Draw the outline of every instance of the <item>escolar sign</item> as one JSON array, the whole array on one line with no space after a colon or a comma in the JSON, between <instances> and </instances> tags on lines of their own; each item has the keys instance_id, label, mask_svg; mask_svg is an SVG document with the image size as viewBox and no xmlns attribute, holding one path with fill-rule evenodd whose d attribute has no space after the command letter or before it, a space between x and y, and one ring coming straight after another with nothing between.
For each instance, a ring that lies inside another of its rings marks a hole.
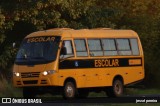
<instances>
[{"instance_id":1,"label":"escolar sign","mask_svg":"<svg viewBox=\"0 0 160 106\"><path fill-rule=\"evenodd\" d=\"M110 67L119 66L119 60L117 59L103 59L101 60L95 60L95 67Z\"/></svg>"},{"instance_id":2,"label":"escolar sign","mask_svg":"<svg viewBox=\"0 0 160 106\"><path fill-rule=\"evenodd\" d=\"M28 38L27 41L27 43L40 42L41 42L54 41L55 39L55 37L31 37L33 38Z\"/></svg>"}]
</instances>

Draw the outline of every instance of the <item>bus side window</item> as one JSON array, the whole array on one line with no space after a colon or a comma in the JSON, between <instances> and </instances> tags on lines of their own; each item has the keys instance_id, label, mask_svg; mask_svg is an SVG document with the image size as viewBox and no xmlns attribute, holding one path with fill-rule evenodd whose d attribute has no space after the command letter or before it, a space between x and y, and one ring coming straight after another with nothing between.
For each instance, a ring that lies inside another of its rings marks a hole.
<instances>
[{"instance_id":1,"label":"bus side window","mask_svg":"<svg viewBox=\"0 0 160 106\"><path fill-rule=\"evenodd\" d=\"M83 39L75 39L74 42L76 50L76 53L78 57L83 56L88 56L87 50L86 47L85 40Z\"/></svg>"},{"instance_id":2,"label":"bus side window","mask_svg":"<svg viewBox=\"0 0 160 106\"><path fill-rule=\"evenodd\" d=\"M103 53L101 45L100 39L88 39L88 45L90 53L90 56L103 56Z\"/></svg>"},{"instance_id":3,"label":"bus side window","mask_svg":"<svg viewBox=\"0 0 160 106\"><path fill-rule=\"evenodd\" d=\"M71 40L65 40L64 42L63 40L61 51L60 58L62 58L73 57L74 56L72 44ZM63 46L64 46L64 47L63 48Z\"/></svg>"},{"instance_id":4,"label":"bus side window","mask_svg":"<svg viewBox=\"0 0 160 106\"><path fill-rule=\"evenodd\" d=\"M104 54L105 56L109 56L118 55L116 48L115 41L114 39L102 39L102 45L104 52Z\"/></svg>"},{"instance_id":5,"label":"bus side window","mask_svg":"<svg viewBox=\"0 0 160 106\"><path fill-rule=\"evenodd\" d=\"M133 39L130 39L131 46L133 55L139 55L139 53L138 42L136 38L131 38Z\"/></svg>"},{"instance_id":6,"label":"bus side window","mask_svg":"<svg viewBox=\"0 0 160 106\"><path fill-rule=\"evenodd\" d=\"M117 46L117 47L119 55L132 55L132 53L131 48L129 43L129 39L123 38L125 39L119 38L117 40L116 38Z\"/></svg>"}]
</instances>

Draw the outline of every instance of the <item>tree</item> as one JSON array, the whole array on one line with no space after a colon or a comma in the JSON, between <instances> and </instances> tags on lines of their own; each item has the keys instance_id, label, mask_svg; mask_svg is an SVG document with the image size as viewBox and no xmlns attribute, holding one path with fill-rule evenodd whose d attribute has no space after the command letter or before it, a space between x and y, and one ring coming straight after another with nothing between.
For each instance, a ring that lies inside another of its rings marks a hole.
<instances>
[{"instance_id":1,"label":"tree","mask_svg":"<svg viewBox=\"0 0 160 106\"><path fill-rule=\"evenodd\" d=\"M1 0L0 3L0 70L5 69L13 64L14 58L16 54L16 50L12 48L12 43L16 41L17 42L21 42L24 37L28 34L34 31L52 28L61 27L68 27L76 29L84 28L88 28L107 27L119 29L131 29L136 31L139 35L141 39L144 51L145 57L146 80L145 78L146 85L152 82L159 82L160 80L159 76L160 74L159 64L160 60L159 56L160 50L159 51L160 43L160 20L159 22L160 14L160 1L156 0ZM151 75L154 78L150 78ZM153 83L155 85L159 85L154 83Z\"/></svg>"},{"instance_id":2,"label":"tree","mask_svg":"<svg viewBox=\"0 0 160 106\"><path fill-rule=\"evenodd\" d=\"M17 42L21 42L24 37L28 34L34 31L39 30L58 27L66 27L79 28L83 26L78 20L80 19L82 15L86 14L86 13L90 6L94 4L94 0L35 0L1 0L0 3L0 45L0 68L1 70L7 68L5 67L10 67L13 63L16 52L12 47L12 43L16 41Z\"/></svg>"}]
</instances>

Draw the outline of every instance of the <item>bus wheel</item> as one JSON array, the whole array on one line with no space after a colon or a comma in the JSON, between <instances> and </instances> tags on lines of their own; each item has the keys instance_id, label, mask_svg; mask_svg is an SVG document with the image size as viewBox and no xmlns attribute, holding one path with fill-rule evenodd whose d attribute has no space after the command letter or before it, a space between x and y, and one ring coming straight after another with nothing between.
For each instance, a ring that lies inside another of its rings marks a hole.
<instances>
[{"instance_id":1,"label":"bus wheel","mask_svg":"<svg viewBox=\"0 0 160 106\"><path fill-rule=\"evenodd\" d=\"M28 87L24 87L23 90L23 97L26 98L35 98L36 94L35 90L32 88Z\"/></svg>"},{"instance_id":2,"label":"bus wheel","mask_svg":"<svg viewBox=\"0 0 160 106\"><path fill-rule=\"evenodd\" d=\"M119 79L115 79L113 83L112 87L109 87L106 92L109 97L119 97L123 95L123 91L124 87L123 89L123 84L121 80Z\"/></svg>"},{"instance_id":3,"label":"bus wheel","mask_svg":"<svg viewBox=\"0 0 160 106\"><path fill-rule=\"evenodd\" d=\"M64 92L63 97L66 99L71 99L75 98L76 94L76 87L74 83L69 81L65 83L64 88Z\"/></svg>"}]
</instances>

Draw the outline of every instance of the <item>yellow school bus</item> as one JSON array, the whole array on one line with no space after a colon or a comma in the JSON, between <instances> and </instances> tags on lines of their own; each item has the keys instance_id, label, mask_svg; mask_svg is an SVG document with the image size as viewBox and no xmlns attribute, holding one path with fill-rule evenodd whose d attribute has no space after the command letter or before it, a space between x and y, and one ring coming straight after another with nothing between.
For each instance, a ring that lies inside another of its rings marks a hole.
<instances>
[{"instance_id":1,"label":"yellow school bus","mask_svg":"<svg viewBox=\"0 0 160 106\"><path fill-rule=\"evenodd\" d=\"M124 86L140 81L144 79L144 59L143 52L140 40L136 32L129 30L117 30L105 28L89 29L84 29L76 30L68 28L56 28L42 31L34 32L25 37L21 45L17 54L13 70L13 83L15 87L19 87L23 88L23 97L34 97L39 94L49 92L53 94L62 94L64 98L70 99L77 97L86 97L90 91L105 91L109 97L118 97L123 95Z\"/></svg>"}]
</instances>

